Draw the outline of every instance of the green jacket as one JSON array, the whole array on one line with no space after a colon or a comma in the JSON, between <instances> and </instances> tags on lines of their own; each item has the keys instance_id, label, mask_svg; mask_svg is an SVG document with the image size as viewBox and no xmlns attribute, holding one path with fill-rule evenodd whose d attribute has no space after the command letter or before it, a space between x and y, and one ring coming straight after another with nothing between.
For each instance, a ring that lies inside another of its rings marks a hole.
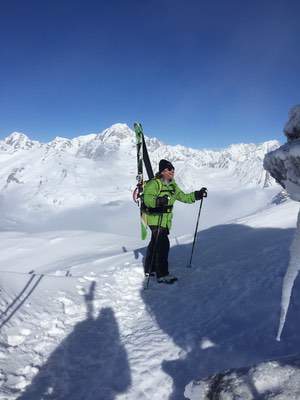
<instances>
[{"instance_id":1,"label":"green jacket","mask_svg":"<svg viewBox=\"0 0 300 400\"><path fill-rule=\"evenodd\" d=\"M168 201L168 205L173 205L175 202L177 200L184 203L195 203L195 197L194 192L186 194L180 189L174 180L167 184L158 178L156 178L147 182L144 188L144 203L147 207L156 208L156 201L157 197L161 197L167 195L169 199ZM163 214L161 226L170 230L172 224L173 212L169 212ZM159 214L146 214L146 218L148 226L158 226L159 218Z\"/></svg>"}]
</instances>

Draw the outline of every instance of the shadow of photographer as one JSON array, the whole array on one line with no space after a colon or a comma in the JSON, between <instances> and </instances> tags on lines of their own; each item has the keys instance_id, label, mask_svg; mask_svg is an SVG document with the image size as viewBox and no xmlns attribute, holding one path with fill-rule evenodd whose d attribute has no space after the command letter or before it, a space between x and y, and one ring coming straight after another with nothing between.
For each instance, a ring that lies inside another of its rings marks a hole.
<instances>
[{"instance_id":1,"label":"shadow of photographer","mask_svg":"<svg viewBox=\"0 0 300 400\"><path fill-rule=\"evenodd\" d=\"M93 303L96 283L92 282L88 292L84 297L87 309L86 319L76 324L73 330L58 346L49 357L30 384L18 398L18 400L39 400L43 399L68 400L114 400L118 394L125 392L131 386L131 375L126 351L120 340L118 325L112 309L108 307L101 309L98 316L94 318L94 308Z\"/></svg>"}]
</instances>

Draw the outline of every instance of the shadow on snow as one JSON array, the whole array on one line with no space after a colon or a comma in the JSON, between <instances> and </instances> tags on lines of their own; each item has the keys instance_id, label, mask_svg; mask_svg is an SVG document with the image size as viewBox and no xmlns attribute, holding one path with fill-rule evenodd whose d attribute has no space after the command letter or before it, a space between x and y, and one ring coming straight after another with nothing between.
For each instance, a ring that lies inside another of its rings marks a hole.
<instances>
[{"instance_id":1,"label":"shadow on snow","mask_svg":"<svg viewBox=\"0 0 300 400\"><path fill-rule=\"evenodd\" d=\"M94 312L93 303L96 283L92 282L89 291L84 297L87 309L87 315L86 319L76 324L73 330L53 352L24 392L19 396L17 400L39 400L43 399L64 400L115 400L116 395L126 391L131 383L131 376L126 351L120 340L118 327L112 308L103 308L97 317L93 317Z\"/></svg>"},{"instance_id":2,"label":"shadow on snow","mask_svg":"<svg viewBox=\"0 0 300 400\"><path fill-rule=\"evenodd\" d=\"M289 255L289 247L294 233L293 229L252 228L244 225L234 224L214 227L198 234L192 269L186 267L191 251L191 245L178 244L170 249L170 271L179 277L179 283L168 286L161 286L151 281L152 289L140 292L149 312L153 315L161 329L170 336L181 352L180 358L177 353L173 360L164 360L162 368L173 380L173 392L169 399L182 400L185 386L193 379L200 379L231 368L240 368L295 353L300 346L299 323L300 300L298 295L298 303L293 299L281 342L275 341L279 321L282 281L287 267ZM300 280L298 280L293 293L299 293Z\"/></svg>"},{"instance_id":3,"label":"shadow on snow","mask_svg":"<svg viewBox=\"0 0 300 400\"><path fill-rule=\"evenodd\" d=\"M43 279L43 275L38 276L34 274L33 274L20 292L15 298L0 315L0 329L1 331L2 327L6 325L14 315L23 305L26 301L31 295L39 284L42 279Z\"/></svg>"}]
</instances>

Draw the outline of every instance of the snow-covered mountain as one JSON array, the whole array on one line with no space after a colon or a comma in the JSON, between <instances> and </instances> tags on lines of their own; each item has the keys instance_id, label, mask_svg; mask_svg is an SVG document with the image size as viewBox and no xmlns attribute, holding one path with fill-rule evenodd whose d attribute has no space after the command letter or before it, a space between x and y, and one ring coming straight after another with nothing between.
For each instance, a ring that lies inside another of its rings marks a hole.
<instances>
[{"instance_id":1,"label":"snow-covered mountain","mask_svg":"<svg viewBox=\"0 0 300 400\"><path fill-rule=\"evenodd\" d=\"M26 150L33 152L39 151L44 161L49 154L53 156L61 156L61 153L70 154L78 158L84 158L101 161L105 160L107 155L114 155L118 152L124 156L129 155L135 159L136 154L135 145L135 133L125 124L115 124L101 133L81 136L71 139L57 137L49 143L43 143L29 139L25 134L16 132L13 133L0 142L0 151L9 155L14 155L18 152ZM155 138L146 137L147 146L153 162L156 167L160 158L165 157L175 163L187 162L197 168L201 167L222 168L231 168L236 173L242 164L247 164L248 176L244 173L239 175L242 183L252 183L263 184L263 180L259 179L262 169L262 161L266 153L279 147L279 141L269 141L258 145L252 144L239 144L233 145L223 150L199 150L178 145L174 146L166 145ZM249 170L250 163L255 165ZM244 175L245 181L242 180Z\"/></svg>"},{"instance_id":2,"label":"snow-covered mountain","mask_svg":"<svg viewBox=\"0 0 300 400\"><path fill-rule=\"evenodd\" d=\"M95 219L96 214L102 221L102 225L113 234L112 227L127 225L120 223L128 213L136 220L136 206L132 203L131 194L136 182L136 145L134 132L125 124L116 124L102 132L80 136L73 139L57 137L47 144L32 140L22 133L15 132L0 142L0 224L7 229L15 229L19 223L28 222L35 225L35 229L40 229L41 223L47 220L51 227L61 226L62 212L65 225L73 229L88 228L99 229L99 219ZM267 204L278 191L278 186L263 168L263 159L265 154L279 146L279 142L273 141L258 144L236 144L222 150L201 150L189 148L180 145L172 146L164 144L155 138L146 137L147 145L154 170L157 170L159 159L168 158L176 166L176 182L186 191L196 190L203 186L208 187L210 194L207 210L207 218L202 222L207 226L251 213ZM194 217L191 213L187 219L182 212L178 212L177 227L174 232L182 234L189 230ZM133 234L137 232L136 226L130 225L125 234Z\"/></svg>"},{"instance_id":3,"label":"snow-covered mountain","mask_svg":"<svg viewBox=\"0 0 300 400\"><path fill-rule=\"evenodd\" d=\"M135 137L134 133L126 124L116 124L99 134L91 134L70 139L58 137L48 143L41 143L30 139L24 134L15 132L0 142L0 193L3 199L7 199L21 192L22 200L34 208L40 208L46 205L70 207L97 202L107 202L107 193L111 199L115 200L126 196L134 183L136 171L136 160ZM155 170L161 158L166 158L175 163L178 182L188 189L198 185L199 177L204 168L221 172L227 170L238 185L257 185L266 188L274 183L263 167L262 162L265 154L279 146L278 141L269 141L259 145L251 144L243 144L233 145L226 149L218 151L187 148L179 145L175 146L166 145L155 138L147 138L147 145Z\"/></svg>"}]
</instances>

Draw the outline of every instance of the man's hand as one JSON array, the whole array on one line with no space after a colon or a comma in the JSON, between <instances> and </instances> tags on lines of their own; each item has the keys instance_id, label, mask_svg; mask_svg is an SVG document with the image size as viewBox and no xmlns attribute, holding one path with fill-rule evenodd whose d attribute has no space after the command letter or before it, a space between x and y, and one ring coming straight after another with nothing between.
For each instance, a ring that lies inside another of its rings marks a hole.
<instances>
[{"instance_id":1,"label":"man's hand","mask_svg":"<svg viewBox=\"0 0 300 400\"><path fill-rule=\"evenodd\" d=\"M199 190L194 192L195 194L195 198L196 200L200 200L206 197L207 197L208 193L207 192L207 188L203 187Z\"/></svg>"},{"instance_id":2,"label":"man's hand","mask_svg":"<svg viewBox=\"0 0 300 400\"><path fill-rule=\"evenodd\" d=\"M157 197L156 204L157 207L160 207L168 205L168 197L169 196L165 195L161 197Z\"/></svg>"}]
</instances>

